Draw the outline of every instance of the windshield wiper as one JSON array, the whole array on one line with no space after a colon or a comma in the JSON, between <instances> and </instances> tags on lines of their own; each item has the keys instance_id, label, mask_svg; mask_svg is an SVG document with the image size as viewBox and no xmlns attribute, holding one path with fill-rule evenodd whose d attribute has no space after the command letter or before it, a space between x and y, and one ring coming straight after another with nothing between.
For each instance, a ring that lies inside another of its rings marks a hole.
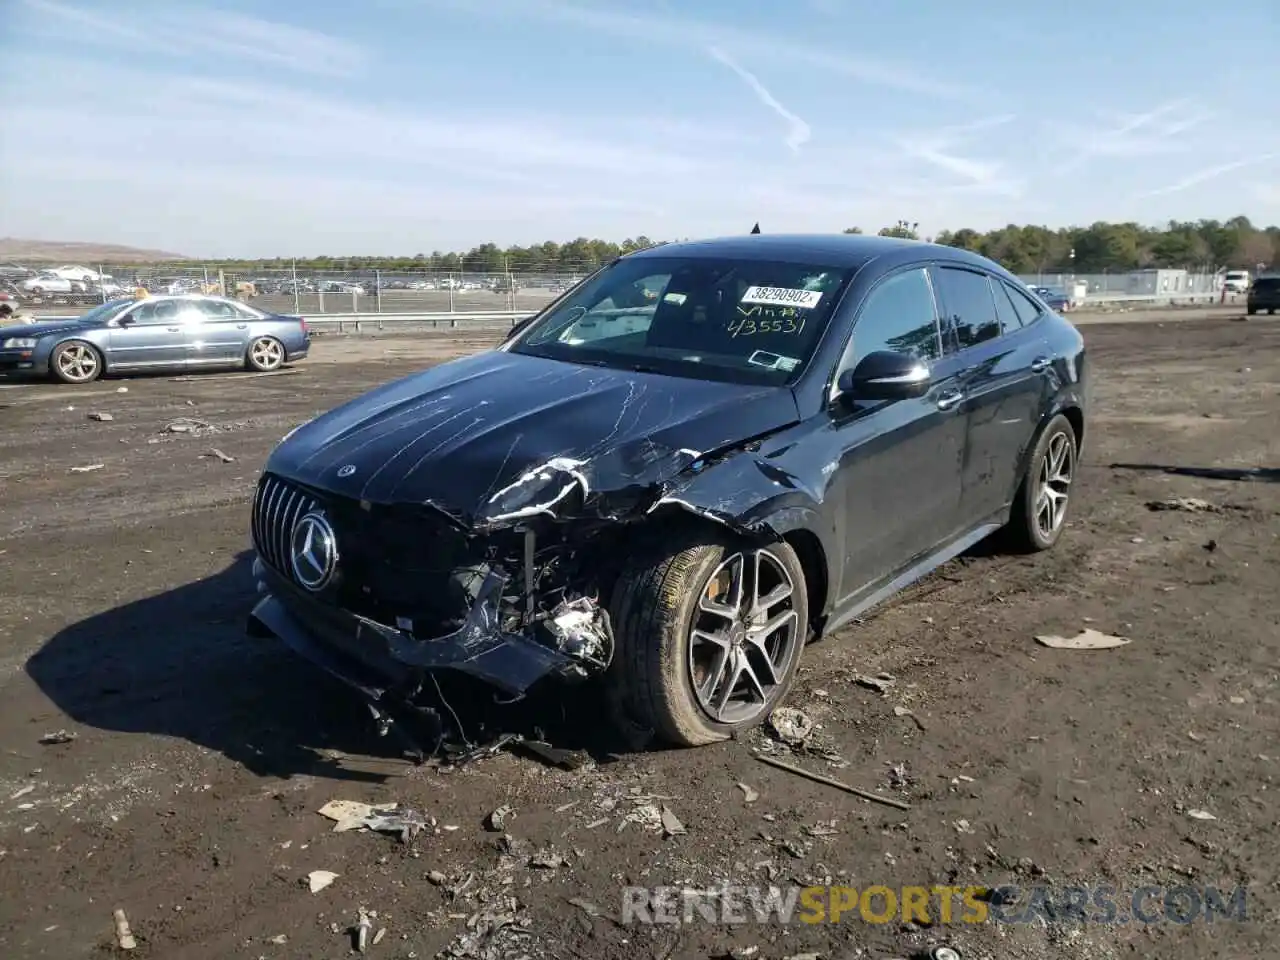
<instances>
[{"instance_id":1,"label":"windshield wiper","mask_svg":"<svg viewBox=\"0 0 1280 960\"><path fill-rule=\"evenodd\" d=\"M595 359L575 358L570 362L597 367L634 372L658 374L663 373L658 368L638 362L624 361L611 361Z\"/></svg>"}]
</instances>

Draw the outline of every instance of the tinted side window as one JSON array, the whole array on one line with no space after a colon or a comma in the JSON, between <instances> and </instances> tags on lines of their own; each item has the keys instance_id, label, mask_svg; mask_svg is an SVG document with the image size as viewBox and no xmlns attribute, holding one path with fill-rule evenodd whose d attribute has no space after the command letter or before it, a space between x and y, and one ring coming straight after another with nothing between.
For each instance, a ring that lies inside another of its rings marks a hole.
<instances>
[{"instance_id":1,"label":"tinted side window","mask_svg":"<svg viewBox=\"0 0 1280 960\"><path fill-rule=\"evenodd\" d=\"M937 321L937 310L926 271L922 269L912 269L890 277L873 289L859 314L854 327L850 367L871 352L886 350L907 353L927 361L935 360L941 355Z\"/></svg>"},{"instance_id":2,"label":"tinted side window","mask_svg":"<svg viewBox=\"0 0 1280 960\"><path fill-rule=\"evenodd\" d=\"M130 313L129 317L139 326L148 325L169 324L176 321L178 311L173 301L158 301L145 304Z\"/></svg>"},{"instance_id":3,"label":"tinted side window","mask_svg":"<svg viewBox=\"0 0 1280 960\"><path fill-rule=\"evenodd\" d=\"M1030 324L1040 316L1042 312L1039 306L1024 292L1009 284L1004 284L1023 326Z\"/></svg>"},{"instance_id":4,"label":"tinted side window","mask_svg":"<svg viewBox=\"0 0 1280 960\"><path fill-rule=\"evenodd\" d=\"M990 278L992 292L995 302L997 316L1005 333L1019 329L1022 323L1010 298L1004 283L994 278Z\"/></svg>"},{"instance_id":5,"label":"tinted side window","mask_svg":"<svg viewBox=\"0 0 1280 960\"><path fill-rule=\"evenodd\" d=\"M960 350L1000 336L1001 329L988 279L984 274L953 268L943 268L938 271L942 297L948 314L947 320L955 331Z\"/></svg>"},{"instance_id":6,"label":"tinted side window","mask_svg":"<svg viewBox=\"0 0 1280 960\"><path fill-rule=\"evenodd\" d=\"M197 302L197 307L203 314L205 318L212 320L237 319L241 316L238 311L230 304L222 301L210 300Z\"/></svg>"}]
</instances>

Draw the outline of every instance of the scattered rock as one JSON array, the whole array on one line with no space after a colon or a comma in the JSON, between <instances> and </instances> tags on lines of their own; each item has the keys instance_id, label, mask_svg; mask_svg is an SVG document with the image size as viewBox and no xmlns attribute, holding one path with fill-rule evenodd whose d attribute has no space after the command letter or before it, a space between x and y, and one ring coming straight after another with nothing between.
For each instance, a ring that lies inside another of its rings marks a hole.
<instances>
[{"instance_id":1,"label":"scattered rock","mask_svg":"<svg viewBox=\"0 0 1280 960\"><path fill-rule=\"evenodd\" d=\"M1187 816L1197 820L1208 821L1213 821L1219 819L1214 815L1206 810L1198 809L1187 809Z\"/></svg>"},{"instance_id":2,"label":"scattered rock","mask_svg":"<svg viewBox=\"0 0 1280 960\"><path fill-rule=\"evenodd\" d=\"M742 791L744 795L744 803L749 804L754 803L759 797L759 793L755 789L744 783L740 782L736 784Z\"/></svg>"},{"instance_id":3,"label":"scattered rock","mask_svg":"<svg viewBox=\"0 0 1280 960\"><path fill-rule=\"evenodd\" d=\"M110 413L100 412L93 412L87 415L89 420L99 422L112 422L114 418Z\"/></svg>"},{"instance_id":4,"label":"scattered rock","mask_svg":"<svg viewBox=\"0 0 1280 960\"><path fill-rule=\"evenodd\" d=\"M794 746L802 745L813 733L813 724L809 717L795 708L782 707L774 710L769 719L770 728L777 738L787 744Z\"/></svg>"},{"instance_id":5,"label":"scattered rock","mask_svg":"<svg viewBox=\"0 0 1280 960\"><path fill-rule=\"evenodd\" d=\"M896 678L889 674L885 673L881 673L875 677L860 675L855 676L854 681L857 685L867 688L882 694L887 694L888 690L896 683Z\"/></svg>"},{"instance_id":6,"label":"scattered rock","mask_svg":"<svg viewBox=\"0 0 1280 960\"><path fill-rule=\"evenodd\" d=\"M580 898L570 898L566 901L570 904L577 907L587 915L593 917L600 917L605 916L604 912L597 906L590 902Z\"/></svg>"},{"instance_id":7,"label":"scattered rock","mask_svg":"<svg viewBox=\"0 0 1280 960\"><path fill-rule=\"evenodd\" d=\"M548 847L536 853L529 858L528 865L533 868L553 870L566 865L568 862L564 856L552 848Z\"/></svg>"},{"instance_id":8,"label":"scattered rock","mask_svg":"<svg viewBox=\"0 0 1280 960\"><path fill-rule=\"evenodd\" d=\"M59 730L55 732L45 734L39 738L39 743L45 745L53 745L69 743L73 741L77 738L77 734L64 730Z\"/></svg>"},{"instance_id":9,"label":"scattered rock","mask_svg":"<svg viewBox=\"0 0 1280 960\"><path fill-rule=\"evenodd\" d=\"M909 718L913 721L920 731L924 732L926 728L923 722L913 711L906 707L900 705L893 708L894 716L901 718Z\"/></svg>"},{"instance_id":10,"label":"scattered rock","mask_svg":"<svg viewBox=\"0 0 1280 960\"><path fill-rule=\"evenodd\" d=\"M510 806L504 805L497 808L490 813L486 819L485 823L486 829L495 832L503 832L507 827L510 822L515 816L514 810Z\"/></svg>"},{"instance_id":11,"label":"scattered rock","mask_svg":"<svg viewBox=\"0 0 1280 960\"><path fill-rule=\"evenodd\" d=\"M69 468L71 473L85 473L92 472L103 469L105 467L105 463L97 463L88 465Z\"/></svg>"},{"instance_id":12,"label":"scattered rock","mask_svg":"<svg viewBox=\"0 0 1280 960\"><path fill-rule=\"evenodd\" d=\"M205 421L192 418L178 418L167 423L165 427L165 432L185 434L197 432L199 430L213 430L212 425Z\"/></svg>"},{"instance_id":13,"label":"scattered rock","mask_svg":"<svg viewBox=\"0 0 1280 960\"><path fill-rule=\"evenodd\" d=\"M1189 497L1176 497L1150 501L1146 504L1149 510L1158 511L1209 512L1222 512L1222 508L1204 499Z\"/></svg>"},{"instance_id":14,"label":"scattered rock","mask_svg":"<svg viewBox=\"0 0 1280 960\"><path fill-rule=\"evenodd\" d=\"M137 944L136 940L132 933L127 917L123 909L115 909L113 915L118 946L123 950L132 950L136 948Z\"/></svg>"},{"instance_id":15,"label":"scattered rock","mask_svg":"<svg viewBox=\"0 0 1280 960\"><path fill-rule=\"evenodd\" d=\"M661 808L660 813L661 824L664 835L668 837L682 835L687 832L685 827L670 808L664 804Z\"/></svg>"},{"instance_id":16,"label":"scattered rock","mask_svg":"<svg viewBox=\"0 0 1280 960\"><path fill-rule=\"evenodd\" d=\"M338 878L339 874L330 871L320 870L310 872L306 879L310 892L314 894L324 889L331 884Z\"/></svg>"},{"instance_id":17,"label":"scattered rock","mask_svg":"<svg viewBox=\"0 0 1280 960\"><path fill-rule=\"evenodd\" d=\"M201 457L213 458L225 463L230 463L235 461L235 457L233 457L216 448L213 448Z\"/></svg>"}]
</instances>

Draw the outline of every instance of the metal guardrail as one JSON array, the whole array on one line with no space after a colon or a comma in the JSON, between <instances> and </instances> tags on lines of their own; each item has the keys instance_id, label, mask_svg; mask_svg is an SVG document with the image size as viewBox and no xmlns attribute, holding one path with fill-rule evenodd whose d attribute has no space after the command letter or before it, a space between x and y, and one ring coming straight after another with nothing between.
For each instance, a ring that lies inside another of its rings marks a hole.
<instances>
[{"instance_id":1,"label":"metal guardrail","mask_svg":"<svg viewBox=\"0 0 1280 960\"><path fill-rule=\"evenodd\" d=\"M460 325L488 324L513 326L521 320L532 315L534 311L517 311L433 312L393 313L311 314L300 314L309 326L317 328L336 328L337 332L343 332L349 327L360 333L366 324L378 330L384 329L384 325L415 324L429 324L433 327L448 329L456 328Z\"/></svg>"}]
</instances>

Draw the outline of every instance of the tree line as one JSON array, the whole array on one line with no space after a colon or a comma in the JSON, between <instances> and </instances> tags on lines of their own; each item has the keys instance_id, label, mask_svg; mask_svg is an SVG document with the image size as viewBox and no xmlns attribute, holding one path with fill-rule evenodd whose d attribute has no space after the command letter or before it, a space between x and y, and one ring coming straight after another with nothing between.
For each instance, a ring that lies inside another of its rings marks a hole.
<instances>
[{"instance_id":1,"label":"tree line","mask_svg":"<svg viewBox=\"0 0 1280 960\"><path fill-rule=\"evenodd\" d=\"M1280 261L1280 226L1255 227L1246 216L1225 220L1172 221L1159 229L1134 223L1097 222L1089 226L1052 229L1045 226L1013 224L985 232L964 228L923 238L976 252L997 261L1017 274L1125 272L1145 268L1185 268L1199 273L1231 268L1255 270L1259 264L1269 267ZM550 241L529 246L500 247L490 242L464 252L419 253L410 257L366 256L322 256L300 259L199 261L172 263L174 267L216 267L239 273L301 271L457 272L478 274L527 273L581 274L624 254L662 243L641 235L621 242L582 238L563 243ZM879 235L920 239L918 223L902 220L878 230ZM859 227L849 227L844 233L863 233Z\"/></svg>"}]
</instances>

